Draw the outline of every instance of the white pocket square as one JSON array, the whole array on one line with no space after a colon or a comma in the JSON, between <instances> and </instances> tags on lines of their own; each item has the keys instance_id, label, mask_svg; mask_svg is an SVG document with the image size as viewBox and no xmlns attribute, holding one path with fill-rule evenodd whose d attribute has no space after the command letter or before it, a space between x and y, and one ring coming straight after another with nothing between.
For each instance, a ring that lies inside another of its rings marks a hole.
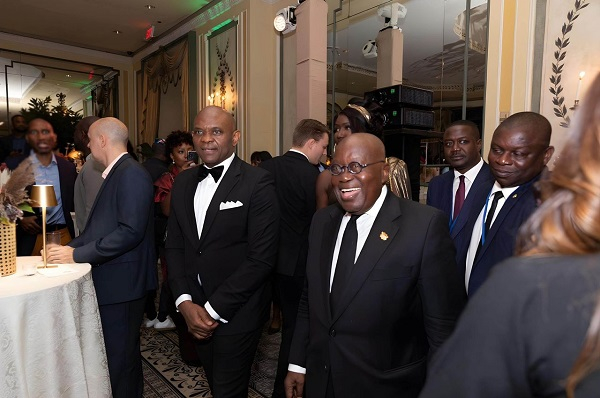
<instances>
[{"instance_id":1,"label":"white pocket square","mask_svg":"<svg viewBox=\"0 0 600 398\"><path fill-rule=\"evenodd\" d=\"M222 202L221 201L219 210L225 210L239 207L243 206L242 202L238 201L232 202L234 201L228 201L226 202Z\"/></svg>"}]
</instances>

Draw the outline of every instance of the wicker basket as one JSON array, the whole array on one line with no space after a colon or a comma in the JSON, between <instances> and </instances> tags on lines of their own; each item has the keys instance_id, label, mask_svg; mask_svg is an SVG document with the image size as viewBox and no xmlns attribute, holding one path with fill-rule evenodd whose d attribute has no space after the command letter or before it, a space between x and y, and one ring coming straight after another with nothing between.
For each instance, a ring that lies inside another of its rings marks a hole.
<instances>
[{"instance_id":1,"label":"wicker basket","mask_svg":"<svg viewBox=\"0 0 600 398\"><path fill-rule=\"evenodd\" d=\"M16 223L10 223L8 224L0 223L0 276L7 276L16 273Z\"/></svg>"}]
</instances>

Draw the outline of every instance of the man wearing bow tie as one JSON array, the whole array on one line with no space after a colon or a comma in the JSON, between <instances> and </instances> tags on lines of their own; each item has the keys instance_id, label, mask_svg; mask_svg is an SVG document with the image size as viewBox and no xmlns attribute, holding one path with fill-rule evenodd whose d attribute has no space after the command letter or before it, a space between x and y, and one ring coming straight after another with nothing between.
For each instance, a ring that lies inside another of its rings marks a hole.
<instances>
[{"instance_id":1,"label":"man wearing bow tie","mask_svg":"<svg viewBox=\"0 0 600 398\"><path fill-rule=\"evenodd\" d=\"M204 165L182 172L173 185L165 248L169 272L169 280L178 310L182 313L190 332L196 339L196 349L204 367L213 397L247 397L250 372L262 328L269 315L270 292L268 281L276 259L278 232L278 207L273 178L267 171L248 165L234 154L241 132L236 129L234 117L217 106L208 106L195 117L193 136L194 146Z\"/></svg>"}]
</instances>

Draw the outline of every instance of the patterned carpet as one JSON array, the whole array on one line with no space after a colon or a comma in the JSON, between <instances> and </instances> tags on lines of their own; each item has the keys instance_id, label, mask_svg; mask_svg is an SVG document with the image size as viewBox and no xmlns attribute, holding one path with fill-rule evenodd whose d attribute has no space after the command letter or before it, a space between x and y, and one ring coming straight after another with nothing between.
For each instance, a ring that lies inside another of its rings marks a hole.
<instances>
[{"instance_id":1,"label":"patterned carpet","mask_svg":"<svg viewBox=\"0 0 600 398\"><path fill-rule=\"evenodd\" d=\"M212 397L202 367L187 366L181 359L178 346L178 336L176 331L160 332L153 329L143 329L141 331L141 350L143 359L144 385L144 398ZM281 334L267 335L265 327L255 358L251 375L249 397L255 398L271 396L275 373Z\"/></svg>"}]
</instances>

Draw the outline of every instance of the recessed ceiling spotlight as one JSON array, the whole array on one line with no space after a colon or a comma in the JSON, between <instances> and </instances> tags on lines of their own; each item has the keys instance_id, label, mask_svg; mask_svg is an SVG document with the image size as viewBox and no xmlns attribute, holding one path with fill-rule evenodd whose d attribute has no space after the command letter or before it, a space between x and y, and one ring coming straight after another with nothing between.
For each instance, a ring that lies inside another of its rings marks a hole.
<instances>
[{"instance_id":1,"label":"recessed ceiling spotlight","mask_svg":"<svg viewBox=\"0 0 600 398\"><path fill-rule=\"evenodd\" d=\"M114 30L113 33L117 34L117 35L121 33L122 32L118 30Z\"/></svg>"},{"instance_id":2,"label":"recessed ceiling spotlight","mask_svg":"<svg viewBox=\"0 0 600 398\"><path fill-rule=\"evenodd\" d=\"M69 74L64 75L68 78L69 78L72 76Z\"/></svg>"},{"instance_id":3,"label":"recessed ceiling spotlight","mask_svg":"<svg viewBox=\"0 0 600 398\"><path fill-rule=\"evenodd\" d=\"M153 5L145 5L144 7L150 10L153 9L154 9L157 7Z\"/></svg>"}]
</instances>

